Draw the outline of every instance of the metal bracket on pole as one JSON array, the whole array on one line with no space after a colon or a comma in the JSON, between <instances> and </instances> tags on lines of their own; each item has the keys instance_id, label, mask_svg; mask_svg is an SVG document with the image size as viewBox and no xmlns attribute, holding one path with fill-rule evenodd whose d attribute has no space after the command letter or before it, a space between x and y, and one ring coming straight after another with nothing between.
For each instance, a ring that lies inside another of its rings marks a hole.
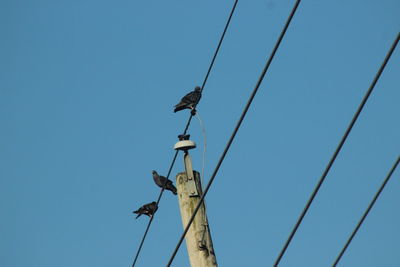
<instances>
[{"instance_id":1,"label":"metal bracket on pole","mask_svg":"<svg viewBox=\"0 0 400 267\"><path fill-rule=\"evenodd\" d=\"M187 177L188 181L187 182L187 186L189 190L189 196L192 197L200 197L196 184L192 167L191 157L187 151L185 151L184 156L184 160L185 170Z\"/></svg>"}]
</instances>

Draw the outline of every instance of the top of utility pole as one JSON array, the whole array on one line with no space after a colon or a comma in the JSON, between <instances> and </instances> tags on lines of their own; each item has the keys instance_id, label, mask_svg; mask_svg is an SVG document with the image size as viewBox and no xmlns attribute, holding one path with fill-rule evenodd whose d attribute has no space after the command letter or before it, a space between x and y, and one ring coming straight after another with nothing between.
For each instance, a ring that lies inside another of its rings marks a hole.
<instances>
[{"instance_id":1,"label":"top of utility pole","mask_svg":"<svg viewBox=\"0 0 400 267\"><path fill-rule=\"evenodd\" d=\"M179 137L180 141L174 146L175 149L185 151L184 158L185 172L179 173L176 177L176 182L181 215L183 226L185 228L198 204L203 193L199 173L193 170L192 163L188 150L195 148L197 146L193 141L189 140L189 134L183 138ZM192 267L214 267L218 266L216 260L215 254L212 241L204 201L186 235L186 243L190 262Z\"/></svg>"}]
</instances>

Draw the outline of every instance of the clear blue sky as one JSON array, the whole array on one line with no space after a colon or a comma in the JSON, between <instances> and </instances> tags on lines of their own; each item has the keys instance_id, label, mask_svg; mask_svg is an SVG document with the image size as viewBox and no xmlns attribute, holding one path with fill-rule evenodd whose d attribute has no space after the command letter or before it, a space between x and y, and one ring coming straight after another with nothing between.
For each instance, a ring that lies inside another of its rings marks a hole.
<instances>
[{"instance_id":1,"label":"clear blue sky","mask_svg":"<svg viewBox=\"0 0 400 267\"><path fill-rule=\"evenodd\" d=\"M30 266L43 267L130 266L148 220L143 217L136 220L131 212L143 204L155 200L159 192L152 180L151 169L166 174L174 153L172 148L183 128L189 115L187 111L174 114L172 108L184 94L201 84L232 5L234 1L50 1L2 0L0 4L0 230L0 265L10 267ZM271 266L312 191L400 28L400 2L396 0L304 1L300 5L284 40L206 199L216 254L221 267ZM313 267L330 266L398 155L400 146L400 46L394 53L365 108L281 263L284 267ZM206 127L208 141L205 180L209 178L291 9L294 1L254 1L240 1L198 108ZM399 267L400 231L400 171L397 170L343 258L340 266ZM182 230L177 198L168 192L163 197L137 266L165 266ZM202 137L198 122L194 120L189 131L198 146L192 153L195 168L201 170ZM189 266L184 244L175 259L174 266ZM171 176L183 170L181 154Z\"/></svg>"}]
</instances>

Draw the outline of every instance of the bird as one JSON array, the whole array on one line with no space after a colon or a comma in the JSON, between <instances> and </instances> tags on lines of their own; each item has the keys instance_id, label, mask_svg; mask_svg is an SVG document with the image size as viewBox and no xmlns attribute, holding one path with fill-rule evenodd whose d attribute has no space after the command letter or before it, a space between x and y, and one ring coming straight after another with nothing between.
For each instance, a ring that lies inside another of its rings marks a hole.
<instances>
[{"instance_id":1,"label":"bird","mask_svg":"<svg viewBox=\"0 0 400 267\"><path fill-rule=\"evenodd\" d=\"M176 112L185 109L192 109L193 112L195 106L197 105L200 100L201 96L201 88L198 86L197 85L193 91L187 94L182 98L178 104L173 107L175 107L174 112Z\"/></svg>"},{"instance_id":2,"label":"bird","mask_svg":"<svg viewBox=\"0 0 400 267\"><path fill-rule=\"evenodd\" d=\"M154 169L152 172L154 181L158 186L162 188L165 186L165 189L170 191L175 195L177 195L177 190L175 186L174 186L172 181L163 176L160 176Z\"/></svg>"},{"instance_id":3,"label":"bird","mask_svg":"<svg viewBox=\"0 0 400 267\"><path fill-rule=\"evenodd\" d=\"M133 213L138 214L136 218L136 219L140 217L142 214L146 215L150 217L152 217L157 210L158 208L157 204L154 200L153 202L146 204L139 208L138 210L134 211L133 212Z\"/></svg>"}]
</instances>

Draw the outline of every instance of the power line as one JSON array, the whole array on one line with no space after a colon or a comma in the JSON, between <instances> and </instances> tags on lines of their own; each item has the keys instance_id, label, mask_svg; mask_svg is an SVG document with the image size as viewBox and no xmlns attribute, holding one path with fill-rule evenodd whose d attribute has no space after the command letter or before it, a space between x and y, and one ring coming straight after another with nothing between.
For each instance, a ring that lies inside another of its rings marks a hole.
<instances>
[{"instance_id":1,"label":"power line","mask_svg":"<svg viewBox=\"0 0 400 267\"><path fill-rule=\"evenodd\" d=\"M378 198L380 194L383 190L385 186L390 179L392 175L397 167L400 161L400 157L398 157L397 160L389 172L381 186L375 195L373 199L366 210L355 228L346 243L337 257L333 265L331 266L336 267L346 250L349 245L359 229L370 211Z\"/></svg>"},{"instance_id":2,"label":"power line","mask_svg":"<svg viewBox=\"0 0 400 267\"><path fill-rule=\"evenodd\" d=\"M212 175L208 183L200 200L187 224L183 233L180 238L176 247L168 262L167 267L171 266L172 263L178 251L181 244L193 221L209 190L228 151L231 145L252 102L260 86L271 63L284 36L301 0L297 0L282 30L267 62L247 103L227 144L222 154Z\"/></svg>"},{"instance_id":3,"label":"power line","mask_svg":"<svg viewBox=\"0 0 400 267\"><path fill-rule=\"evenodd\" d=\"M201 93L203 90L204 86L205 86L212 68L214 64L215 60L221 45L224 37L229 25L234 12L235 11L238 0L235 0L235 1L230 14L228 18L227 22L216 50L213 57L210 65L206 75L201 88Z\"/></svg>"},{"instance_id":4,"label":"power line","mask_svg":"<svg viewBox=\"0 0 400 267\"><path fill-rule=\"evenodd\" d=\"M226 33L237 4L239 0L235 0L234 4L232 8L229 16L220 39L216 49L209 67L205 77L201 88L201 92L203 91L215 61ZM152 215L150 219L147 226L139 246L133 262L132 267L134 267L137 261L148 232L154 218L155 214ZM167 175L167 179L168 179L175 163L178 154L178 150L176 150ZM187 131L189 127L193 114L191 114L188 120L184 130L183 135L186 134ZM161 190L158 197L157 202L157 208L162 196L165 189L165 185ZM195 106L194 108L196 108L197 104L197 102Z\"/></svg>"},{"instance_id":5,"label":"power line","mask_svg":"<svg viewBox=\"0 0 400 267\"><path fill-rule=\"evenodd\" d=\"M132 267L134 267L140 253L142 247L147 236L147 234L154 218L155 214L155 212L151 217L149 221L143 236L141 242L139 246L133 262ZM169 177L175 162L178 154L178 149L175 153L167 175L167 180ZM160 201L162 196L165 189L166 184L164 184L164 186L161 190L158 197L156 207L158 207Z\"/></svg>"},{"instance_id":6,"label":"power line","mask_svg":"<svg viewBox=\"0 0 400 267\"><path fill-rule=\"evenodd\" d=\"M226 32L230 23L231 19L236 8L236 6L238 2L238 0L235 0L234 4L232 8L226 24L215 52L207 72L202 85L201 88L201 94L208 80L209 75L214 64L216 57L218 53L223 40ZM187 123L183 134L186 134L188 128L192 119L193 115L192 112ZM198 103L196 103L194 107L194 109L195 109Z\"/></svg>"},{"instance_id":7,"label":"power line","mask_svg":"<svg viewBox=\"0 0 400 267\"><path fill-rule=\"evenodd\" d=\"M397 37L391 47L373 80L369 88L361 102L349 125L347 129L328 164L319 181L317 185L311 195L306 205L296 223L283 247L273 266L276 267L279 263L283 256L290 243L302 221L310 206L312 202L319 190L335 160L345 142L355 123L368 99L381 75L388 61L399 41L400 37L400 33L398 33Z\"/></svg>"}]
</instances>

